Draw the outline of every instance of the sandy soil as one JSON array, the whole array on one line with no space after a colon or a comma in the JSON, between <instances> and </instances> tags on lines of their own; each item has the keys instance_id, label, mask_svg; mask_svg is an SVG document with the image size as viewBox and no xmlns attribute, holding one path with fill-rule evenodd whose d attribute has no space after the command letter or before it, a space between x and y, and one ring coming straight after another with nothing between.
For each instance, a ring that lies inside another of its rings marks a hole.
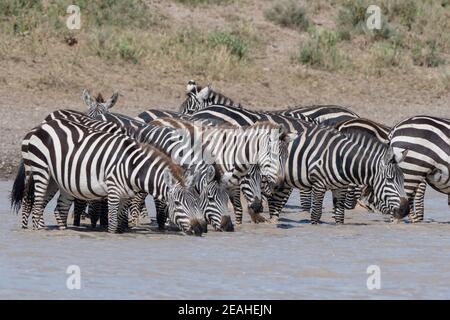
<instances>
[{"instance_id":1,"label":"sandy soil","mask_svg":"<svg viewBox=\"0 0 450 320\"><path fill-rule=\"evenodd\" d=\"M381 299L450 299L450 276L447 271L450 266L450 227L446 197L433 191L427 191L426 204L426 222L414 225L405 223L395 224L386 223L381 215L367 213L360 209L348 212L344 226L334 226L329 210L330 199L325 199L326 208L322 225L310 226L307 214L298 212L298 194L294 193L285 209L278 225L245 223L233 233L209 232L200 238L185 236L175 233L159 233L147 224L130 233L115 235L92 231L85 227L56 230L54 216L48 212L45 217L48 228L40 232L20 229L20 217L10 213L6 199L12 182L0 182L0 298L5 299L203 299ZM66 270L69 265L78 265L81 271L81 290L69 290L66 286L67 277ZM367 268L373 264L380 268L381 289L368 290L366 283L368 278Z\"/></svg>"},{"instance_id":2,"label":"sandy soil","mask_svg":"<svg viewBox=\"0 0 450 320\"><path fill-rule=\"evenodd\" d=\"M149 4L164 13L170 25L191 27L201 30L213 30L217 27L227 27L234 21L243 21L253 28L261 43L252 57L252 66L243 79L233 73L218 79L202 70L191 72L175 69L170 65L153 66L105 62L94 56L83 56L77 47L69 47L53 39L48 42L49 49L45 56L28 55L19 50L20 46L10 48L8 58L0 59L0 177L10 178L14 175L20 156L20 142L25 133L40 122L49 112L62 108L85 109L80 97L83 88L89 88L94 92L100 91L106 96L116 90L120 92L120 99L114 111L134 116L149 108L160 108L176 111L184 98L185 86L189 79L194 79L201 84L211 83L214 88L252 109L275 110L291 105L334 104L349 106L362 116L391 125L405 117L420 114L450 117L450 91L445 76L449 66L434 68L386 69L379 73L346 71L338 72L328 72L290 63L291 55L306 34L280 27L264 19L263 11L272 5L272 1L236 1L224 6L190 7L174 2L154 0L146 0ZM310 14L314 24L333 28L333 9L330 14ZM356 46L355 55L365 53Z\"/></svg>"}]
</instances>

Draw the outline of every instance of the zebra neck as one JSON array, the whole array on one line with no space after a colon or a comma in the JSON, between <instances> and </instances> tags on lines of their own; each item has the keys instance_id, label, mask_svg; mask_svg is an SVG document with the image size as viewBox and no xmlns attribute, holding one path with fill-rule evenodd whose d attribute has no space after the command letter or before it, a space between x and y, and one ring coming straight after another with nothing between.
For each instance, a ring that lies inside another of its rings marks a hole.
<instances>
[{"instance_id":1,"label":"zebra neck","mask_svg":"<svg viewBox=\"0 0 450 320\"><path fill-rule=\"evenodd\" d=\"M345 173L345 176L350 177L349 182L356 183L360 185L371 185L373 181L382 159L383 151L380 147L382 145L370 145L362 146L354 143L351 144L351 148L346 151L342 150L342 157L345 157L344 153L347 153L346 160L343 165L343 169Z\"/></svg>"},{"instance_id":2,"label":"zebra neck","mask_svg":"<svg viewBox=\"0 0 450 320\"><path fill-rule=\"evenodd\" d=\"M167 198L168 191L168 187L164 180L163 176L165 171L169 169L169 165L161 159L157 158L148 158L138 165L137 165L133 173L134 179L133 178L134 183L135 191L143 192L147 193L151 195L156 199L161 200Z\"/></svg>"}]
</instances>

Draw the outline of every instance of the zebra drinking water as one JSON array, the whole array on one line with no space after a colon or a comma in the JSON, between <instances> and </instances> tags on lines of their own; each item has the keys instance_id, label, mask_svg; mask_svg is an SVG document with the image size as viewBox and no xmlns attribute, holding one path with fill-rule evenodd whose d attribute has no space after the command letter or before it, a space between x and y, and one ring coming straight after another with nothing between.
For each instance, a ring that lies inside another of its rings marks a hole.
<instances>
[{"instance_id":1,"label":"zebra drinking water","mask_svg":"<svg viewBox=\"0 0 450 320\"><path fill-rule=\"evenodd\" d=\"M404 120L397 124L392 130L389 135L390 142L394 152L399 153L405 150L409 150L408 154L404 161L400 164L405 176L405 188L410 204L411 210L415 209L415 212L410 216L411 222L418 222L423 220L424 214L424 195L426 188L426 183L438 191L447 194L450 203L450 120L442 118L427 116L415 116Z\"/></svg>"},{"instance_id":2,"label":"zebra drinking water","mask_svg":"<svg viewBox=\"0 0 450 320\"><path fill-rule=\"evenodd\" d=\"M56 119L44 123L32 130L30 135L27 135L27 154L23 154L25 171L19 171L15 185L20 190L13 190L12 204L14 205L22 201L28 187L33 183L34 191L34 202L32 210L34 229L44 228L42 217L48 191L59 187L63 199L97 200L108 196L108 232L123 232L124 220L124 201L140 192L145 192L168 203L170 219L186 233L200 235L203 231L203 218L198 208L195 193L188 188L179 168L166 156L155 148L143 145L123 135L103 132L65 119ZM70 207L59 208L67 213Z\"/></svg>"}]
</instances>

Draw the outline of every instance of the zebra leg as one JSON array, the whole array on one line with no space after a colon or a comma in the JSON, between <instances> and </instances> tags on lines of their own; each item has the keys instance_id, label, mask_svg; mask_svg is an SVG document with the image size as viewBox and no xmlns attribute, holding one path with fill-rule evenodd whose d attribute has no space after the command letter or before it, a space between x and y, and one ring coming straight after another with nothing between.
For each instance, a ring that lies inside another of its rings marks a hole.
<instances>
[{"instance_id":1,"label":"zebra leg","mask_svg":"<svg viewBox=\"0 0 450 320\"><path fill-rule=\"evenodd\" d=\"M100 226L103 227L107 227L108 225L108 203L107 199L101 199L99 203L99 212Z\"/></svg>"},{"instance_id":2,"label":"zebra leg","mask_svg":"<svg viewBox=\"0 0 450 320\"><path fill-rule=\"evenodd\" d=\"M161 230L161 231L166 229L167 213L167 207L165 203L160 200L154 199L156 211L156 218L158 226L158 229Z\"/></svg>"},{"instance_id":3,"label":"zebra leg","mask_svg":"<svg viewBox=\"0 0 450 320\"><path fill-rule=\"evenodd\" d=\"M235 215L235 223L238 225L242 224L243 212L240 196L240 192L239 188L235 187L228 188L228 192L229 198L232 204L234 213Z\"/></svg>"},{"instance_id":4,"label":"zebra leg","mask_svg":"<svg viewBox=\"0 0 450 320\"><path fill-rule=\"evenodd\" d=\"M62 229L66 229L67 227L67 221L68 213L72 204L74 200L74 198L70 196L66 193L61 190L57 201L57 205L55 209L55 217L59 228Z\"/></svg>"},{"instance_id":5,"label":"zebra leg","mask_svg":"<svg viewBox=\"0 0 450 320\"><path fill-rule=\"evenodd\" d=\"M128 213L130 209L132 198L126 200L123 200L121 203L119 208L118 217L118 223L120 232L122 232L127 231L129 227L128 218Z\"/></svg>"},{"instance_id":6,"label":"zebra leg","mask_svg":"<svg viewBox=\"0 0 450 320\"><path fill-rule=\"evenodd\" d=\"M322 213L322 209L323 201L326 190L326 189L321 186L314 186L312 189L312 196L313 202L312 200L311 217L311 224L319 224Z\"/></svg>"},{"instance_id":7,"label":"zebra leg","mask_svg":"<svg viewBox=\"0 0 450 320\"><path fill-rule=\"evenodd\" d=\"M345 193L344 206L345 210L351 210L355 209L357 201L357 188L359 187L354 186L350 186L347 190L346 195Z\"/></svg>"},{"instance_id":8,"label":"zebra leg","mask_svg":"<svg viewBox=\"0 0 450 320\"><path fill-rule=\"evenodd\" d=\"M122 203L121 204L122 199L118 196L120 195L112 190L108 190L108 232L111 233L120 233L119 222L119 217L122 213L121 214L122 207L121 209Z\"/></svg>"},{"instance_id":9,"label":"zebra leg","mask_svg":"<svg viewBox=\"0 0 450 320\"><path fill-rule=\"evenodd\" d=\"M28 223L29 217L32 211L34 202L34 182L32 182L32 179L28 179L28 183L30 184L27 188L22 201L22 226L23 230L28 228Z\"/></svg>"},{"instance_id":10,"label":"zebra leg","mask_svg":"<svg viewBox=\"0 0 450 320\"><path fill-rule=\"evenodd\" d=\"M343 224L344 222L344 214L346 206L347 192L348 194L347 189L342 189L338 190L333 190L333 199L337 199L334 205L333 214L334 219L336 224Z\"/></svg>"},{"instance_id":11,"label":"zebra leg","mask_svg":"<svg viewBox=\"0 0 450 320\"><path fill-rule=\"evenodd\" d=\"M300 190L300 210L310 212L311 208L311 198L312 196L311 189L303 188L301 189Z\"/></svg>"},{"instance_id":12,"label":"zebra leg","mask_svg":"<svg viewBox=\"0 0 450 320\"><path fill-rule=\"evenodd\" d=\"M130 207L129 211L130 217L130 221L129 221L132 226L138 226L141 214L142 211L145 206L145 199L147 195L146 193L138 193L137 195L130 200Z\"/></svg>"},{"instance_id":13,"label":"zebra leg","mask_svg":"<svg viewBox=\"0 0 450 320\"><path fill-rule=\"evenodd\" d=\"M278 221L280 212L288 200L291 194L293 189L291 187L284 185L281 189L277 190L274 191L271 196L267 199L270 215L270 221L274 223Z\"/></svg>"},{"instance_id":14,"label":"zebra leg","mask_svg":"<svg viewBox=\"0 0 450 320\"><path fill-rule=\"evenodd\" d=\"M33 229L39 230L45 228L45 224L43 218L43 213L46 203L47 190L50 182L50 178L47 172L43 173L41 170L38 174L33 174L33 180L35 181L34 186L34 202L32 212Z\"/></svg>"},{"instance_id":15,"label":"zebra leg","mask_svg":"<svg viewBox=\"0 0 450 320\"><path fill-rule=\"evenodd\" d=\"M427 185L425 181L421 183L420 183L417 189L415 194L413 203L414 205L414 215L410 215L410 219L412 223L422 222L424 219L424 197Z\"/></svg>"},{"instance_id":16,"label":"zebra leg","mask_svg":"<svg viewBox=\"0 0 450 320\"><path fill-rule=\"evenodd\" d=\"M80 222L82 214L83 213L85 212L87 206L87 202L82 200L76 199L74 201L74 214L73 225L76 226L80 226Z\"/></svg>"},{"instance_id":17,"label":"zebra leg","mask_svg":"<svg viewBox=\"0 0 450 320\"><path fill-rule=\"evenodd\" d=\"M90 218L91 226L91 227L95 229L100 215L101 207L100 200L97 200L89 202L88 209L88 214Z\"/></svg>"}]
</instances>

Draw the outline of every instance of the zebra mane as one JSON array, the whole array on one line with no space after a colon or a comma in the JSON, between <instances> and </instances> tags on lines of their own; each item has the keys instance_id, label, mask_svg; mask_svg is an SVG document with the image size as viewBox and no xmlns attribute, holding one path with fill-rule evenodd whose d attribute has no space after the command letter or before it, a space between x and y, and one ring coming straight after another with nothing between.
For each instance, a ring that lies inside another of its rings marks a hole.
<instances>
[{"instance_id":1,"label":"zebra mane","mask_svg":"<svg viewBox=\"0 0 450 320\"><path fill-rule=\"evenodd\" d=\"M168 164L168 167L173 177L179 181L184 188L185 184L184 170L181 166L177 165L172 161L171 157L164 152L160 149L156 147L143 143L138 143L138 144L142 150L146 153L153 153L156 157L160 158Z\"/></svg>"},{"instance_id":2,"label":"zebra mane","mask_svg":"<svg viewBox=\"0 0 450 320\"><path fill-rule=\"evenodd\" d=\"M98 93L97 97L95 99L97 103L104 103L105 101L101 93Z\"/></svg>"}]
</instances>

